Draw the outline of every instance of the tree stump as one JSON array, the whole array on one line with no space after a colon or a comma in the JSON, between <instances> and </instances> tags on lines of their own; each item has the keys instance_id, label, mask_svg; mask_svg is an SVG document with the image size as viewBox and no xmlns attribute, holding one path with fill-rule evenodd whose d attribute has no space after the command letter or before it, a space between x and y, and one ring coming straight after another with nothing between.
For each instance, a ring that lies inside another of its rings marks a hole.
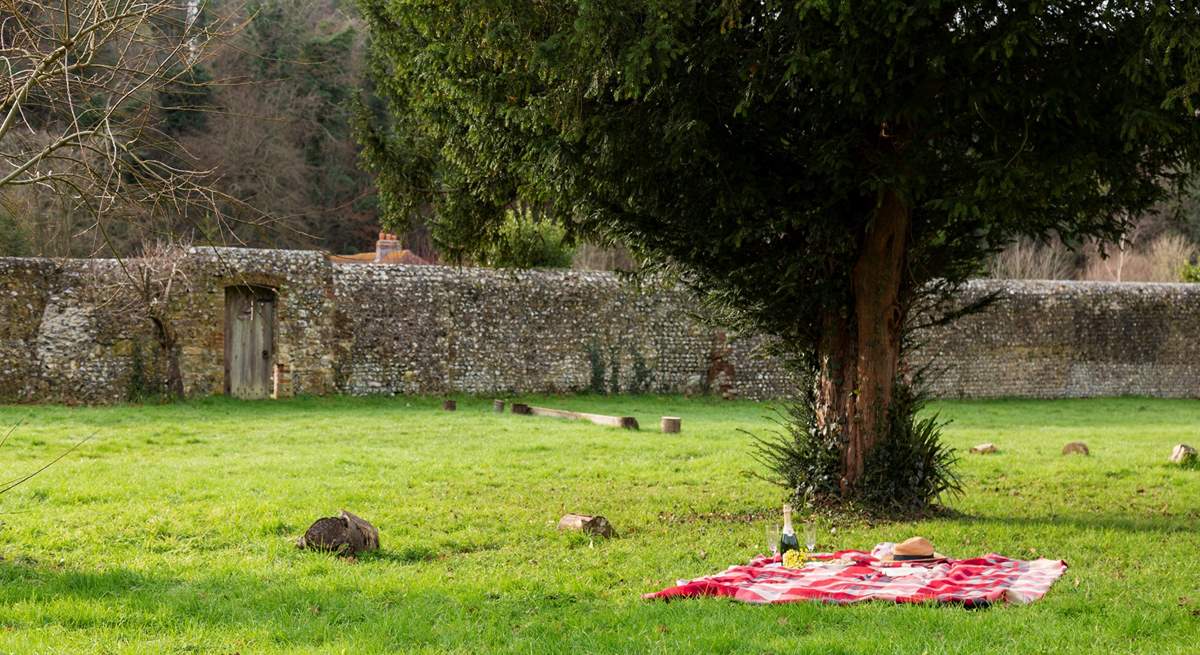
<instances>
[{"instance_id":1,"label":"tree stump","mask_svg":"<svg viewBox=\"0 0 1200 655\"><path fill-rule=\"evenodd\" d=\"M502 400L493 400L493 406L495 413L503 413L505 405L505 402Z\"/></svg>"},{"instance_id":2,"label":"tree stump","mask_svg":"<svg viewBox=\"0 0 1200 655\"><path fill-rule=\"evenodd\" d=\"M1086 456L1091 455L1087 445L1083 442L1070 442L1063 447L1062 451L1062 455L1078 454Z\"/></svg>"},{"instance_id":3,"label":"tree stump","mask_svg":"<svg viewBox=\"0 0 1200 655\"><path fill-rule=\"evenodd\" d=\"M447 399L443 401L442 407L444 411L456 411L456 401Z\"/></svg>"},{"instance_id":4,"label":"tree stump","mask_svg":"<svg viewBox=\"0 0 1200 655\"><path fill-rule=\"evenodd\" d=\"M557 528L561 531L567 530L580 531L586 534L607 538L616 537L616 532L606 518L602 516L592 516L573 514L567 514L561 518Z\"/></svg>"},{"instance_id":5,"label":"tree stump","mask_svg":"<svg viewBox=\"0 0 1200 655\"><path fill-rule=\"evenodd\" d=\"M317 519L297 541L297 548L332 552L344 557L354 556L361 552L379 549L379 531L367 521L343 509L338 517L326 517Z\"/></svg>"},{"instance_id":6,"label":"tree stump","mask_svg":"<svg viewBox=\"0 0 1200 655\"><path fill-rule=\"evenodd\" d=\"M526 404L520 403L513 403L511 406L511 411L513 414L524 415L531 415L532 411L530 407Z\"/></svg>"},{"instance_id":7,"label":"tree stump","mask_svg":"<svg viewBox=\"0 0 1200 655\"><path fill-rule=\"evenodd\" d=\"M968 451L973 454L993 454L999 451L994 444L989 442L975 446Z\"/></svg>"},{"instance_id":8,"label":"tree stump","mask_svg":"<svg viewBox=\"0 0 1200 655\"><path fill-rule=\"evenodd\" d=\"M679 433L681 430L681 417L673 417L665 416L661 418L660 428L662 433Z\"/></svg>"},{"instance_id":9,"label":"tree stump","mask_svg":"<svg viewBox=\"0 0 1200 655\"><path fill-rule=\"evenodd\" d=\"M1196 463L1198 455L1196 449L1186 444L1181 443L1174 447L1169 459L1170 463L1185 465Z\"/></svg>"}]
</instances>

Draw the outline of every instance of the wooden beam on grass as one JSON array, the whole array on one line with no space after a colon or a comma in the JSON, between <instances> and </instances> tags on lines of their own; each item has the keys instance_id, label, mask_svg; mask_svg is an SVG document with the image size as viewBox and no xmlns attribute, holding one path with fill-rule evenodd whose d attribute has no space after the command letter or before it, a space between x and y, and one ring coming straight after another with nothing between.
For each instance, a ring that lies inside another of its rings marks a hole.
<instances>
[{"instance_id":1,"label":"wooden beam on grass","mask_svg":"<svg viewBox=\"0 0 1200 655\"><path fill-rule=\"evenodd\" d=\"M585 420L598 425L634 430L639 430L638 421L633 417L625 417L594 414L524 405L526 404L513 403L512 410L515 414L542 416L575 420Z\"/></svg>"}]
</instances>

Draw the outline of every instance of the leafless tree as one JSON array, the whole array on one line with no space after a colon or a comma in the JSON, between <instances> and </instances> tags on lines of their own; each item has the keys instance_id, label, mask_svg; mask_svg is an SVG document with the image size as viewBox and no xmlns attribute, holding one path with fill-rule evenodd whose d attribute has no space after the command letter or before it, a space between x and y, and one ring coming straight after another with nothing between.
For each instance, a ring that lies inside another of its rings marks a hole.
<instances>
[{"instance_id":1,"label":"leafless tree","mask_svg":"<svg viewBox=\"0 0 1200 655\"><path fill-rule=\"evenodd\" d=\"M196 0L0 0L0 151L0 194L32 186L82 211L106 243L110 221L134 214L195 223L215 237L222 229L221 205L230 201L207 184L214 171L197 168L160 119L161 99L198 84L192 68L203 59L206 44L227 35L237 27L217 16L202 24L199 5Z\"/></svg>"},{"instance_id":2,"label":"leafless tree","mask_svg":"<svg viewBox=\"0 0 1200 655\"><path fill-rule=\"evenodd\" d=\"M572 267L581 270L631 271L637 269L637 263L633 255L628 248L621 246L605 246L587 242L577 245L573 258Z\"/></svg>"},{"instance_id":3,"label":"leafless tree","mask_svg":"<svg viewBox=\"0 0 1200 655\"><path fill-rule=\"evenodd\" d=\"M252 206L269 209L275 221L269 235L251 225L233 224L239 236L248 241L282 247L323 248L349 253L372 245L379 226L369 199L374 193L371 178L357 167L358 148L350 133L351 106L341 93L359 93L365 78L365 27L355 13L336 0L261 0L242 16L248 28L207 48L208 70L225 82L213 90L212 103L223 109L209 116L207 128L180 136L181 143L202 165L220 171L214 186ZM231 220L241 217L239 209L230 207Z\"/></svg>"},{"instance_id":4,"label":"leafless tree","mask_svg":"<svg viewBox=\"0 0 1200 655\"><path fill-rule=\"evenodd\" d=\"M175 111L206 113L214 109L177 99L202 98L217 84L198 72L215 45L230 40L249 16L234 6L225 6L227 18L207 10L205 0L0 0L0 200L40 215L58 214L66 227L39 229L38 234L92 234L94 249L116 255L119 270L98 301L117 304L118 313L151 323L159 349L168 394L180 396L183 392L176 332L171 313L172 301L187 288L182 235L190 231L209 243L237 237L228 224L230 207L238 210L234 221L268 223L270 218L214 184L220 174L191 153L165 116ZM136 257L121 257L135 243L145 244ZM69 247L56 249L63 255L84 254Z\"/></svg>"},{"instance_id":5,"label":"leafless tree","mask_svg":"<svg viewBox=\"0 0 1200 655\"><path fill-rule=\"evenodd\" d=\"M175 397L182 398L184 391L177 331L172 315L172 300L190 291L190 284L183 262L189 247L180 243L158 242L145 248L141 256L126 263L124 271L135 293L131 310L137 312L154 326L155 337L166 364L166 392Z\"/></svg>"},{"instance_id":6,"label":"leafless tree","mask_svg":"<svg viewBox=\"0 0 1200 655\"><path fill-rule=\"evenodd\" d=\"M1086 280L1144 282L1182 282L1183 271L1197 251L1197 247L1181 234L1165 232L1152 239L1139 238L1137 242L1122 243L1118 251L1111 248L1103 252L1097 243L1088 243L1084 249L1086 260L1081 278Z\"/></svg>"},{"instance_id":7,"label":"leafless tree","mask_svg":"<svg viewBox=\"0 0 1200 655\"><path fill-rule=\"evenodd\" d=\"M115 259L114 270L100 276L91 286L91 302L104 309L107 314L149 324L158 352L154 369L147 381L151 383L146 389L179 398L184 396L184 384L180 360L181 354L175 317L180 311L179 300L186 299L192 290L186 262L191 245L177 240L166 239L144 245L135 256Z\"/></svg>"},{"instance_id":8,"label":"leafless tree","mask_svg":"<svg viewBox=\"0 0 1200 655\"><path fill-rule=\"evenodd\" d=\"M993 278L1008 279L1035 279L1052 280L1073 279L1075 271L1075 255L1060 239L1054 238L1044 242L1026 237L1015 241L988 262L988 275Z\"/></svg>"}]
</instances>

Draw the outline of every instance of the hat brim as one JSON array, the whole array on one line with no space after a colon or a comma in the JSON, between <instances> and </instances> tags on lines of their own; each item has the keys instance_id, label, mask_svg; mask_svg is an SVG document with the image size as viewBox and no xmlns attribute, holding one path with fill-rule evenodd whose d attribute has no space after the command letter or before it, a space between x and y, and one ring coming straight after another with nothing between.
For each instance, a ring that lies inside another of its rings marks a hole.
<instances>
[{"instance_id":1,"label":"hat brim","mask_svg":"<svg viewBox=\"0 0 1200 655\"><path fill-rule=\"evenodd\" d=\"M887 555L882 561L888 562L905 563L919 563L947 559L946 556L935 551L931 556L923 557L906 557L903 559L897 559L894 554Z\"/></svg>"}]
</instances>

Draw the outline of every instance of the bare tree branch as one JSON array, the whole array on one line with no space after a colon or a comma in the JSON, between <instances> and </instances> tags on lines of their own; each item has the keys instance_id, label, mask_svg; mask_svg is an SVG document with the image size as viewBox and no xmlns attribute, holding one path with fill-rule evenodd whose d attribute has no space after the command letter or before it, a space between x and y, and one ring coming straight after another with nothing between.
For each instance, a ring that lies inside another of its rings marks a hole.
<instances>
[{"instance_id":1,"label":"bare tree branch","mask_svg":"<svg viewBox=\"0 0 1200 655\"><path fill-rule=\"evenodd\" d=\"M241 27L232 19L200 14L205 4L197 0L0 0L0 69L7 73L0 89L0 196L10 189L35 185L90 216L91 226L100 226L107 220L137 215L170 223L210 224L213 233L226 229L229 219L222 215L230 208L236 208L240 220L266 226L272 219L238 199L211 188L218 175L211 167L200 166L163 123L164 103L161 98L203 89L204 80L196 81L194 69L204 58L207 44L229 37ZM170 111L190 111L191 107L170 107Z\"/></svg>"}]
</instances>

